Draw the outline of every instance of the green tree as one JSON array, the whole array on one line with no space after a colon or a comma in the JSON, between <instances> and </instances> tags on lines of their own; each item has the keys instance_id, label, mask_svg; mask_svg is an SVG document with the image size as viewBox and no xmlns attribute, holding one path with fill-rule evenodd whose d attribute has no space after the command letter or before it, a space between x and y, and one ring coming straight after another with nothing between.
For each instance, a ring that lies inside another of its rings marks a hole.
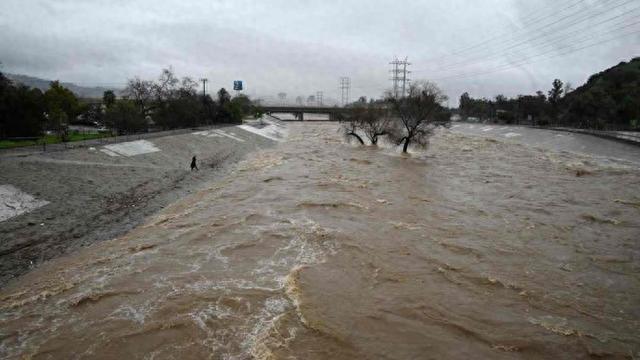
<instances>
[{"instance_id":1,"label":"green tree","mask_svg":"<svg viewBox=\"0 0 640 360\"><path fill-rule=\"evenodd\" d=\"M217 94L218 100L217 109L216 120L220 122L227 123L235 122L235 118L238 117L240 112L238 108L231 103L231 97L229 93L222 87Z\"/></svg>"},{"instance_id":2,"label":"green tree","mask_svg":"<svg viewBox=\"0 0 640 360\"><path fill-rule=\"evenodd\" d=\"M102 101L104 105L108 108L112 107L115 104L116 100L116 96L113 90L105 90L103 94L103 99Z\"/></svg>"},{"instance_id":3,"label":"green tree","mask_svg":"<svg viewBox=\"0 0 640 360\"><path fill-rule=\"evenodd\" d=\"M145 118L141 112L139 106L137 106L133 100L123 100L117 102L107 110L104 117L106 125L120 135L128 133L133 133L142 131L147 129L147 123Z\"/></svg>"},{"instance_id":4,"label":"green tree","mask_svg":"<svg viewBox=\"0 0 640 360\"><path fill-rule=\"evenodd\" d=\"M553 120L557 120L557 117L559 108L559 104L564 90L562 81L558 79L555 79L552 84L552 88L548 93L548 97L547 99L550 105L550 115Z\"/></svg>"},{"instance_id":5,"label":"green tree","mask_svg":"<svg viewBox=\"0 0 640 360\"><path fill-rule=\"evenodd\" d=\"M563 110L563 122L569 126L586 127L600 129L633 129L637 127L640 109L640 56L628 62L623 62L613 67L591 76L585 84L566 94L561 103Z\"/></svg>"},{"instance_id":6,"label":"green tree","mask_svg":"<svg viewBox=\"0 0 640 360\"><path fill-rule=\"evenodd\" d=\"M41 135L46 118L44 114L46 109L43 94L39 89L32 89L25 86L15 86L0 72L0 138L9 137L36 137Z\"/></svg>"},{"instance_id":7,"label":"green tree","mask_svg":"<svg viewBox=\"0 0 640 360\"><path fill-rule=\"evenodd\" d=\"M259 105L255 104L252 106L252 110L251 112L253 115L255 119L261 118L264 114L265 112L263 108Z\"/></svg>"},{"instance_id":8,"label":"green tree","mask_svg":"<svg viewBox=\"0 0 640 360\"><path fill-rule=\"evenodd\" d=\"M248 115L252 113L252 108L253 106L251 101L248 96L244 95L245 94L240 94L232 99L231 102L235 105L239 107L241 111L243 117Z\"/></svg>"},{"instance_id":9,"label":"green tree","mask_svg":"<svg viewBox=\"0 0 640 360\"><path fill-rule=\"evenodd\" d=\"M48 124L49 129L54 130L64 141L66 138L69 121L77 116L79 109L79 103L77 98L73 92L63 86L58 81L54 81L50 84L50 88L44 93L44 98L46 105Z\"/></svg>"},{"instance_id":10,"label":"green tree","mask_svg":"<svg viewBox=\"0 0 640 360\"><path fill-rule=\"evenodd\" d=\"M231 100L231 97L227 90L225 88L221 88L217 93L218 101L219 105L222 106Z\"/></svg>"},{"instance_id":11,"label":"green tree","mask_svg":"<svg viewBox=\"0 0 640 360\"><path fill-rule=\"evenodd\" d=\"M221 107L223 110L224 122L237 123L241 123L244 115L243 110L241 104L231 101L226 103Z\"/></svg>"}]
</instances>

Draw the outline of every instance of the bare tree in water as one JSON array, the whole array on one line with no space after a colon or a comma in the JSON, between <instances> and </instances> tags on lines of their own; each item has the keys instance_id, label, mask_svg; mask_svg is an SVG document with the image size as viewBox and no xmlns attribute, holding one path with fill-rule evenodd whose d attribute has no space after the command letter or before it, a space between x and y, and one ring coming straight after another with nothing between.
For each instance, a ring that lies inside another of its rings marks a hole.
<instances>
[{"instance_id":1,"label":"bare tree in water","mask_svg":"<svg viewBox=\"0 0 640 360\"><path fill-rule=\"evenodd\" d=\"M388 110L384 107L377 104L368 104L362 101L355 104L347 115L343 115L346 119L342 125L343 134L348 140L352 138L357 139L361 144L365 144L363 137L365 137L370 141L372 145L377 145L379 137L387 133L389 122Z\"/></svg>"},{"instance_id":2,"label":"bare tree in water","mask_svg":"<svg viewBox=\"0 0 640 360\"><path fill-rule=\"evenodd\" d=\"M391 122L387 132L389 139L397 145L403 145L403 152L406 153L410 144L415 144L425 148L428 144L429 139L436 127L441 126L448 126L450 122L448 116L443 116L445 110L442 104L447 100L447 96L443 94L436 84L425 81L418 81L410 85L407 96L400 98L396 98L388 95L387 100L398 119Z\"/></svg>"},{"instance_id":3,"label":"bare tree in water","mask_svg":"<svg viewBox=\"0 0 640 360\"><path fill-rule=\"evenodd\" d=\"M361 129L361 125L359 119L351 114L347 119L342 120L342 122L340 130L347 141L349 141L354 138L358 140L361 145L364 145L365 143L362 137L359 133Z\"/></svg>"},{"instance_id":4,"label":"bare tree in water","mask_svg":"<svg viewBox=\"0 0 640 360\"><path fill-rule=\"evenodd\" d=\"M376 104L368 104L366 107L362 115L361 126L363 132L370 141L372 145L377 145L380 136L386 135L388 132L391 118L390 118L388 109Z\"/></svg>"}]
</instances>

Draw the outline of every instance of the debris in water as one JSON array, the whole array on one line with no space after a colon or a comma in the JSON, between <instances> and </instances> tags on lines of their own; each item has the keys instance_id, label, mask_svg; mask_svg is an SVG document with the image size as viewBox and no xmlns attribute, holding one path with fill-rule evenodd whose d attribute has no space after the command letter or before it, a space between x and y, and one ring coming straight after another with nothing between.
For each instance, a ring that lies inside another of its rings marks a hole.
<instances>
[{"instance_id":1,"label":"debris in water","mask_svg":"<svg viewBox=\"0 0 640 360\"><path fill-rule=\"evenodd\" d=\"M621 221L611 218L612 219L602 218L598 217L591 214L584 214L583 213L582 218L591 222L602 223L606 223L614 225L617 225L621 224Z\"/></svg>"},{"instance_id":2,"label":"debris in water","mask_svg":"<svg viewBox=\"0 0 640 360\"><path fill-rule=\"evenodd\" d=\"M558 317L554 317L549 315L547 315L537 318L531 317L528 319L530 323L540 326L555 333L560 334L566 336L577 334L576 330L572 329L567 326L567 319Z\"/></svg>"},{"instance_id":3,"label":"debris in water","mask_svg":"<svg viewBox=\"0 0 640 360\"><path fill-rule=\"evenodd\" d=\"M591 173L590 171L583 169L577 169L576 172L576 177L581 177L586 175L590 175Z\"/></svg>"},{"instance_id":4,"label":"debris in water","mask_svg":"<svg viewBox=\"0 0 640 360\"><path fill-rule=\"evenodd\" d=\"M635 207L640 208L640 201L631 201L619 199L615 199L614 202Z\"/></svg>"}]
</instances>

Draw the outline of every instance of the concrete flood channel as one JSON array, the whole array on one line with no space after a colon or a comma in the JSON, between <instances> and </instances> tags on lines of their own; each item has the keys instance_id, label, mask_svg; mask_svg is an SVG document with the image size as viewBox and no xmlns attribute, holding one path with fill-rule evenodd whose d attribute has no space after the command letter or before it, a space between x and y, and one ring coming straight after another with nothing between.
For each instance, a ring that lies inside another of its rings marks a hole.
<instances>
[{"instance_id":1,"label":"concrete flood channel","mask_svg":"<svg viewBox=\"0 0 640 360\"><path fill-rule=\"evenodd\" d=\"M0 285L45 261L94 242L109 239L124 233L139 224L146 217L200 187L202 183L218 177L226 171L226 165L237 161L253 150L274 146L274 137L245 130L251 125L221 127L175 135L110 144L81 147L64 151L44 152L18 152L0 157L0 250ZM189 166L193 155L198 157L199 172L190 173Z\"/></svg>"},{"instance_id":2,"label":"concrete flood channel","mask_svg":"<svg viewBox=\"0 0 640 360\"><path fill-rule=\"evenodd\" d=\"M122 236L95 244L45 263L0 289L0 356L4 358L289 359L409 359L454 358L518 359L637 358L640 354L640 286L638 260L640 253L640 170L636 163L618 158L526 145L526 135L509 128L493 136L461 133L455 129L438 131L429 149L404 156L392 148L348 145L339 136L335 123L289 123L287 141L276 142L249 131L206 132L190 135L206 141L222 140L249 146L254 141L269 141L261 151L253 151L219 177L203 170L193 176L206 176L198 190L183 196ZM96 163L112 161L109 170L128 169L141 158L147 161L131 175L155 179L154 167L185 169L190 151L167 157L168 145L178 140L152 141L160 151L126 157L121 149L109 149L118 155L85 153L36 164L63 166L90 160L81 156L102 156ZM51 203L7 221L29 217L62 201L19 183L14 187ZM73 183L81 166L62 180ZM117 199L116 204L136 197L132 195ZM262 135L278 135L270 127Z\"/></svg>"}]
</instances>

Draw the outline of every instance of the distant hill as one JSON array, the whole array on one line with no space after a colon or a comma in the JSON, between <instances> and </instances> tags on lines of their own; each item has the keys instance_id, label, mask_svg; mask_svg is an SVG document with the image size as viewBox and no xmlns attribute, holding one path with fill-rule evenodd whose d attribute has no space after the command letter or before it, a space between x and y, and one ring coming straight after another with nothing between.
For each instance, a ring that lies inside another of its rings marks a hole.
<instances>
[{"instance_id":1,"label":"distant hill","mask_svg":"<svg viewBox=\"0 0 640 360\"><path fill-rule=\"evenodd\" d=\"M67 82L61 82L62 85L72 91L80 98L102 98L104 91L109 90L115 91L116 95L120 96L122 89L101 87L91 87L81 86ZM52 80L48 80L30 76L17 74L4 73L5 76L16 83L20 83L29 87L37 88L45 92L50 86Z\"/></svg>"},{"instance_id":2,"label":"distant hill","mask_svg":"<svg viewBox=\"0 0 640 360\"><path fill-rule=\"evenodd\" d=\"M567 115L572 121L589 123L590 127L605 127L610 126L626 128L635 128L640 127L640 57L636 57L628 62L622 62L617 65L591 76L587 82L565 96L564 100L567 111Z\"/></svg>"}]
</instances>

